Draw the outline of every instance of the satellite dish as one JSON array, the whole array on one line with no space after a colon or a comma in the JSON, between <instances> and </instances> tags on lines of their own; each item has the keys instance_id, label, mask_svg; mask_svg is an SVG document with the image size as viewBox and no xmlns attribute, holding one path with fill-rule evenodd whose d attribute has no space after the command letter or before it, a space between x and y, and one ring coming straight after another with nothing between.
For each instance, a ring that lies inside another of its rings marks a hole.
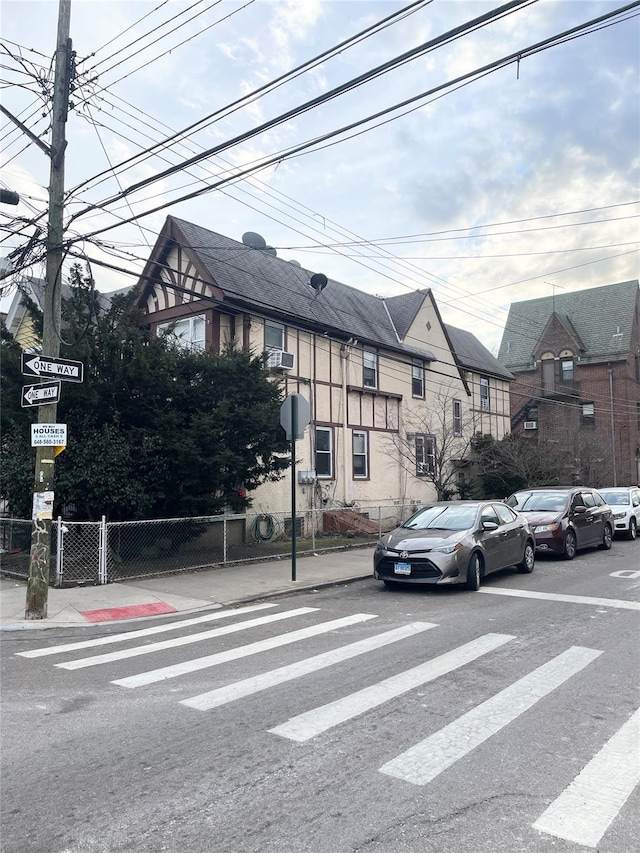
<instances>
[{"instance_id":1,"label":"satellite dish","mask_svg":"<svg viewBox=\"0 0 640 853\"><path fill-rule=\"evenodd\" d=\"M290 264L301 268L301 263L294 259L290 259L289 262Z\"/></svg>"},{"instance_id":2,"label":"satellite dish","mask_svg":"<svg viewBox=\"0 0 640 853\"><path fill-rule=\"evenodd\" d=\"M242 243L247 246L251 248L258 249L266 249L266 242L263 237L259 234L254 232L247 232L242 235Z\"/></svg>"},{"instance_id":3,"label":"satellite dish","mask_svg":"<svg viewBox=\"0 0 640 853\"><path fill-rule=\"evenodd\" d=\"M312 275L309 281L310 286L319 293L327 285L328 281L327 277L321 273L317 273Z\"/></svg>"},{"instance_id":4,"label":"satellite dish","mask_svg":"<svg viewBox=\"0 0 640 853\"><path fill-rule=\"evenodd\" d=\"M268 246L265 245L261 247L265 253L275 257L277 256L277 251L274 247Z\"/></svg>"}]
</instances>

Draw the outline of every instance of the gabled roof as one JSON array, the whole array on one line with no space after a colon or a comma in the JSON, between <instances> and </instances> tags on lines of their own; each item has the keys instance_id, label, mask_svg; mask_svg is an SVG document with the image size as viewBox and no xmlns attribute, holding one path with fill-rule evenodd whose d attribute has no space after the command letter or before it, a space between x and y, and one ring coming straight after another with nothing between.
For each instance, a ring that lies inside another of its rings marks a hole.
<instances>
[{"instance_id":1,"label":"gabled roof","mask_svg":"<svg viewBox=\"0 0 640 853\"><path fill-rule=\"evenodd\" d=\"M494 376L507 380L514 379L513 374L508 371L471 332L446 324L446 329L458 360L463 369Z\"/></svg>"},{"instance_id":2,"label":"gabled roof","mask_svg":"<svg viewBox=\"0 0 640 853\"><path fill-rule=\"evenodd\" d=\"M375 345L420 356L433 361L437 360L434 354L418 345L409 347L401 343L385 300L330 279L324 289L317 293L308 283L313 273L303 268L184 220L168 216L167 221L185 249L194 255L223 294L224 303L270 316L291 319L318 329L350 338L357 338L360 343ZM144 301L144 281L140 302ZM424 299L424 292L419 298Z\"/></svg>"},{"instance_id":3,"label":"gabled roof","mask_svg":"<svg viewBox=\"0 0 640 853\"><path fill-rule=\"evenodd\" d=\"M555 312L584 348L580 355L582 363L605 361L613 357L624 357L629 351L638 294L638 279L514 303L511 304L497 360L511 370L532 367L533 354L551 316Z\"/></svg>"}]
</instances>

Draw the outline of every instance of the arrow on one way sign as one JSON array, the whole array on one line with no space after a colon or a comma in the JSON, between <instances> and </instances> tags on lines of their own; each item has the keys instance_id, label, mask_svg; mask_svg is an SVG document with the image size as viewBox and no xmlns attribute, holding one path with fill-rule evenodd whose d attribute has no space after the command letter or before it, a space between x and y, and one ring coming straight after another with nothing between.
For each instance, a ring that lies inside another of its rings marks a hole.
<instances>
[{"instance_id":1,"label":"arrow on one way sign","mask_svg":"<svg viewBox=\"0 0 640 853\"><path fill-rule=\"evenodd\" d=\"M83 382L83 363L66 359L41 356L37 354L22 352L22 367L21 372L26 375L53 377L67 381L78 382Z\"/></svg>"},{"instance_id":2,"label":"arrow on one way sign","mask_svg":"<svg viewBox=\"0 0 640 853\"><path fill-rule=\"evenodd\" d=\"M61 383L56 381L34 385L22 386L21 406L25 407L43 405L49 403L57 403L60 398Z\"/></svg>"}]
</instances>

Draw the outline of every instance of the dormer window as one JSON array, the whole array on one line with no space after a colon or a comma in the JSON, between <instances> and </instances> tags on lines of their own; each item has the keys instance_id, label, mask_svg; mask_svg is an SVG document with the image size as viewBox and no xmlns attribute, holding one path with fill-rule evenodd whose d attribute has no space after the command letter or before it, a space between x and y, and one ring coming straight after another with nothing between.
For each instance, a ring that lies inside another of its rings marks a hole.
<instances>
[{"instance_id":1,"label":"dormer window","mask_svg":"<svg viewBox=\"0 0 640 853\"><path fill-rule=\"evenodd\" d=\"M561 361L561 374L563 382L572 381L574 378L574 362L573 358L563 358Z\"/></svg>"}]
</instances>

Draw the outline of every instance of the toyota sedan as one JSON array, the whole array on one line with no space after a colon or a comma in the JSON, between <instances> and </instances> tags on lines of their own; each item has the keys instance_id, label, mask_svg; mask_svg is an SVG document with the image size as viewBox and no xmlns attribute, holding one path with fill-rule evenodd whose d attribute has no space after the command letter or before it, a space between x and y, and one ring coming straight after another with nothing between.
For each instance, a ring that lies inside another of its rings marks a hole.
<instances>
[{"instance_id":1,"label":"toyota sedan","mask_svg":"<svg viewBox=\"0 0 640 853\"><path fill-rule=\"evenodd\" d=\"M528 521L505 504L497 501L454 501L433 503L421 508L403 524L381 538L374 553L374 576L390 588L400 584L464 584L469 590L478 590L485 576L501 569L516 566L521 573L533 572L535 557L535 538Z\"/></svg>"}]
</instances>

